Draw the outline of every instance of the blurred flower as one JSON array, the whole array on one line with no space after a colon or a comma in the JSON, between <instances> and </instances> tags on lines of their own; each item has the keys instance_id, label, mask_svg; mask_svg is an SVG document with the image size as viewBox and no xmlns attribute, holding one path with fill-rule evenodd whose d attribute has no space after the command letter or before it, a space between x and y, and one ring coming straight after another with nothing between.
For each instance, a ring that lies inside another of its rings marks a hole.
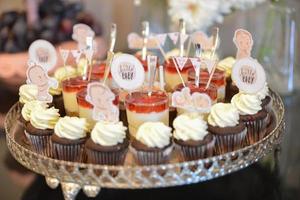
<instances>
[{"instance_id":1,"label":"blurred flower","mask_svg":"<svg viewBox=\"0 0 300 200\"><path fill-rule=\"evenodd\" d=\"M169 6L168 13L171 18L173 25L178 25L179 19L183 18L186 23L186 27L188 31L201 30L205 30L210 26L215 23L222 23L225 14L229 14L235 9L246 9L251 8L267 0L168 0Z\"/></svg>"}]
</instances>

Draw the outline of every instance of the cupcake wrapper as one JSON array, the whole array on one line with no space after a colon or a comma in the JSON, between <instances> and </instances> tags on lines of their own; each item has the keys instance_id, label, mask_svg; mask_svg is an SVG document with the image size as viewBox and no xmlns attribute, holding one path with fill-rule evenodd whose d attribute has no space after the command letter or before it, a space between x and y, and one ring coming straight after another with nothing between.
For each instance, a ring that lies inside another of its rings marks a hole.
<instances>
[{"instance_id":1,"label":"cupcake wrapper","mask_svg":"<svg viewBox=\"0 0 300 200\"><path fill-rule=\"evenodd\" d=\"M45 156L52 157L51 140L51 135L34 135L30 134L25 131L24 131L26 136L30 143L34 151Z\"/></svg>"},{"instance_id":2,"label":"cupcake wrapper","mask_svg":"<svg viewBox=\"0 0 300 200\"><path fill-rule=\"evenodd\" d=\"M61 160L77 162L83 162L87 159L84 158L86 157L84 153L84 143L81 144L65 145L52 142L52 146L53 154L54 158Z\"/></svg>"},{"instance_id":3,"label":"cupcake wrapper","mask_svg":"<svg viewBox=\"0 0 300 200\"><path fill-rule=\"evenodd\" d=\"M244 146L247 132L247 130L246 129L241 132L237 134L232 134L216 135L216 142L215 149L217 155L222 154L240 149L241 148Z\"/></svg>"},{"instance_id":4,"label":"cupcake wrapper","mask_svg":"<svg viewBox=\"0 0 300 200\"><path fill-rule=\"evenodd\" d=\"M139 164L144 165L154 165L163 164L169 161L170 157L173 147L173 145L171 145L171 146L164 150L160 151L146 152L148 151L139 151L135 149L132 147L130 147L130 151L132 152L136 159Z\"/></svg>"},{"instance_id":5,"label":"cupcake wrapper","mask_svg":"<svg viewBox=\"0 0 300 200\"><path fill-rule=\"evenodd\" d=\"M250 145L257 142L262 139L263 139L266 134L267 126L268 122L270 119L270 117L268 113L267 116L263 119L259 119L252 121L248 121L244 122L244 123L247 128L246 143L246 145Z\"/></svg>"},{"instance_id":6,"label":"cupcake wrapper","mask_svg":"<svg viewBox=\"0 0 300 200\"><path fill-rule=\"evenodd\" d=\"M216 141L215 137L213 137L212 141L204 145L196 146L188 146L178 145L179 147L180 148L185 160L189 161L194 160L201 159L213 156L215 143Z\"/></svg>"},{"instance_id":7,"label":"cupcake wrapper","mask_svg":"<svg viewBox=\"0 0 300 200\"><path fill-rule=\"evenodd\" d=\"M91 163L105 165L123 165L123 164L125 160L126 154L128 150L129 149L125 148L119 151L113 152L103 152L95 151L90 149L86 149L87 157L88 162Z\"/></svg>"}]
</instances>

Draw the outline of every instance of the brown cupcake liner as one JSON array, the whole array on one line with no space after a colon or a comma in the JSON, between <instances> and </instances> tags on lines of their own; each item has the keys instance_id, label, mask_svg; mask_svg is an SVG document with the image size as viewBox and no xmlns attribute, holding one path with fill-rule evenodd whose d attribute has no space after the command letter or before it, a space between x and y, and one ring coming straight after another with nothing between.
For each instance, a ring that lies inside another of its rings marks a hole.
<instances>
[{"instance_id":1,"label":"brown cupcake liner","mask_svg":"<svg viewBox=\"0 0 300 200\"><path fill-rule=\"evenodd\" d=\"M215 151L217 155L226 153L234 151L239 149L243 147L244 146L246 137L247 131L245 128L242 132L235 134L228 134L220 135L222 134L215 135L216 139L215 147Z\"/></svg>"},{"instance_id":2,"label":"brown cupcake liner","mask_svg":"<svg viewBox=\"0 0 300 200\"><path fill-rule=\"evenodd\" d=\"M125 160L128 149L129 148L125 148L118 151L112 152L102 152L89 149L86 148L87 160L88 163L98 164L105 165L123 165L123 164Z\"/></svg>"},{"instance_id":3,"label":"brown cupcake liner","mask_svg":"<svg viewBox=\"0 0 300 200\"><path fill-rule=\"evenodd\" d=\"M171 153L173 148L173 144L165 149L161 149L161 151L146 151L136 150L134 147L130 146L130 150L133 154L140 165L154 165L163 164L167 163L170 159Z\"/></svg>"},{"instance_id":4,"label":"brown cupcake liner","mask_svg":"<svg viewBox=\"0 0 300 200\"><path fill-rule=\"evenodd\" d=\"M213 138L209 143L197 146L179 145L178 143L177 145L180 149L185 160L190 161L195 160L202 159L213 156L216 139L214 136Z\"/></svg>"},{"instance_id":5,"label":"brown cupcake liner","mask_svg":"<svg viewBox=\"0 0 300 200\"><path fill-rule=\"evenodd\" d=\"M38 153L48 157L52 157L51 139L51 135L35 135L31 134L26 131L24 131L27 138L32 147L33 150Z\"/></svg>"},{"instance_id":6,"label":"brown cupcake liner","mask_svg":"<svg viewBox=\"0 0 300 200\"><path fill-rule=\"evenodd\" d=\"M59 144L52 141L52 147L53 157L56 159L68 161L79 162L85 162L86 158L84 150L84 143L80 144L81 143L75 144L70 144L66 145L64 144Z\"/></svg>"},{"instance_id":7,"label":"brown cupcake liner","mask_svg":"<svg viewBox=\"0 0 300 200\"><path fill-rule=\"evenodd\" d=\"M244 123L247 128L246 142L245 143L246 145L250 145L255 143L263 139L266 134L268 122L270 121L270 117L268 113L267 116L265 118L253 120L251 121L244 121Z\"/></svg>"}]
</instances>

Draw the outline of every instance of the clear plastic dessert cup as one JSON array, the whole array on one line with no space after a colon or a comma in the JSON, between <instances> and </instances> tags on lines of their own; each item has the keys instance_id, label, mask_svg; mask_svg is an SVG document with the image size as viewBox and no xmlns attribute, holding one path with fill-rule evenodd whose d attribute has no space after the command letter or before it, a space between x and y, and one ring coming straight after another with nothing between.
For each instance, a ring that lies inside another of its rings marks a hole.
<instances>
[{"instance_id":1,"label":"clear plastic dessert cup","mask_svg":"<svg viewBox=\"0 0 300 200\"><path fill-rule=\"evenodd\" d=\"M224 102L225 98L226 79L226 75L225 71L221 70L217 68L214 73L211 81L217 88L217 93L218 93L217 97L217 101L220 102ZM208 69L201 69L200 74L200 81L203 82L207 83L209 79L209 75L210 76L207 70ZM195 81L195 73L194 69L189 69L188 72L188 81Z\"/></svg>"},{"instance_id":2,"label":"clear plastic dessert cup","mask_svg":"<svg viewBox=\"0 0 300 200\"><path fill-rule=\"evenodd\" d=\"M88 81L83 79L82 77L75 77L73 78L67 79L62 81L62 86L63 100L66 113L69 116L78 116L78 106L76 96L79 91L87 87Z\"/></svg>"},{"instance_id":3,"label":"clear plastic dessert cup","mask_svg":"<svg viewBox=\"0 0 300 200\"><path fill-rule=\"evenodd\" d=\"M169 127L169 101L168 96L165 92L161 91L153 91L150 96L147 91L138 91L127 95L125 99L126 112L128 121L129 131L131 136L135 137L137 131L140 125L146 122L151 121L155 122L157 121L162 122Z\"/></svg>"}]
</instances>

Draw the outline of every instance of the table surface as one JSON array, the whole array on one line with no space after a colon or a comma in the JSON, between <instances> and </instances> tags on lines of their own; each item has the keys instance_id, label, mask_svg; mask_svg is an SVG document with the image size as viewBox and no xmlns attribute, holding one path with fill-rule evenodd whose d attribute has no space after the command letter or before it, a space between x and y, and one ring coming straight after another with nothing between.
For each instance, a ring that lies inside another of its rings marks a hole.
<instances>
[{"instance_id":1,"label":"table surface","mask_svg":"<svg viewBox=\"0 0 300 200\"><path fill-rule=\"evenodd\" d=\"M259 162L247 168L223 177L197 184L187 186L158 189L136 190L124 190L102 189L96 199L145 199L182 199L192 197L195 199L229 199L233 200L250 199L257 199L272 200L281 199L285 200L300 199L300 136L297 131L300 130L300 93L297 93L292 96L284 98L286 109L286 132L280 149L270 154ZM63 199L60 187L54 191L47 186L43 177L38 176L31 186L26 189L22 195L22 199L26 200L53 199ZM17 100L17 96L13 93L0 88L0 100L1 98L0 110L1 114L7 112L7 108ZM89 199L81 191L76 199Z\"/></svg>"}]
</instances>

